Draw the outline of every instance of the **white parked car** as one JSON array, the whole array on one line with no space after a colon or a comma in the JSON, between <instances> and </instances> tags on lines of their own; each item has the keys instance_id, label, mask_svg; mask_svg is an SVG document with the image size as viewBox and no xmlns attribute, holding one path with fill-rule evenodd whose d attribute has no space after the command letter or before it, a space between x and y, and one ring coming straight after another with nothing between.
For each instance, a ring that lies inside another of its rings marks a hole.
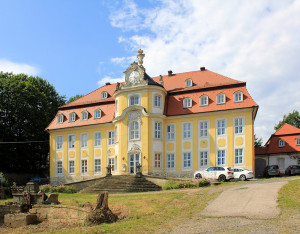
<instances>
[{"instance_id":1,"label":"white parked car","mask_svg":"<svg viewBox=\"0 0 300 234\"><path fill-rule=\"evenodd\" d=\"M196 179L205 178L214 180L218 180L221 182L223 182L227 180L233 179L234 177L232 169L229 167L227 167L213 166L201 171L196 171L194 174L194 178Z\"/></svg>"},{"instance_id":2,"label":"white parked car","mask_svg":"<svg viewBox=\"0 0 300 234\"><path fill-rule=\"evenodd\" d=\"M248 179L252 179L253 177L253 172L251 171L240 168L234 168L233 170L234 174L234 178L237 179L241 179L239 180L244 181Z\"/></svg>"}]
</instances>

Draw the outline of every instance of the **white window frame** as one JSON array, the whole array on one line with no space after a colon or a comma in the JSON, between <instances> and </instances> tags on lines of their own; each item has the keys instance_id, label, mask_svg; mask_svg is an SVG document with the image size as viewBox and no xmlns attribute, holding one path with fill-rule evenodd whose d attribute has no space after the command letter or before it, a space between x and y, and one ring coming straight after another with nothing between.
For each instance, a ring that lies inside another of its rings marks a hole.
<instances>
[{"instance_id":1,"label":"white window frame","mask_svg":"<svg viewBox=\"0 0 300 234\"><path fill-rule=\"evenodd\" d=\"M100 119L102 117L102 113L101 109L96 109L94 112L94 119Z\"/></svg>"},{"instance_id":2,"label":"white window frame","mask_svg":"<svg viewBox=\"0 0 300 234\"><path fill-rule=\"evenodd\" d=\"M222 136L226 135L227 122L226 119L217 119L216 122L216 126L217 126L216 130L217 132L217 136ZM219 126L219 122L222 122L221 126ZM223 120L224 122L224 127L223 124ZM224 129L224 133L223 131Z\"/></svg>"},{"instance_id":3,"label":"white window frame","mask_svg":"<svg viewBox=\"0 0 300 234\"><path fill-rule=\"evenodd\" d=\"M57 122L58 124L62 124L64 121L64 115L63 114L59 114L57 118Z\"/></svg>"},{"instance_id":4,"label":"white window frame","mask_svg":"<svg viewBox=\"0 0 300 234\"><path fill-rule=\"evenodd\" d=\"M234 102L243 102L243 92L241 91L236 91L234 94Z\"/></svg>"},{"instance_id":5,"label":"white window frame","mask_svg":"<svg viewBox=\"0 0 300 234\"><path fill-rule=\"evenodd\" d=\"M278 147L284 147L285 145L285 141L283 139L279 139L278 142Z\"/></svg>"},{"instance_id":6,"label":"white window frame","mask_svg":"<svg viewBox=\"0 0 300 234\"><path fill-rule=\"evenodd\" d=\"M68 174L73 175L71 174L75 174L75 160L69 160L68 165ZM71 170L71 169L73 169L72 173ZM70 164L73 163L73 165Z\"/></svg>"},{"instance_id":7,"label":"white window frame","mask_svg":"<svg viewBox=\"0 0 300 234\"><path fill-rule=\"evenodd\" d=\"M223 93L219 93L216 98L217 98L217 104L225 104L226 100L226 95Z\"/></svg>"},{"instance_id":8,"label":"white window frame","mask_svg":"<svg viewBox=\"0 0 300 234\"><path fill-rule=\"evenodd\" d=\"M192 137L192 131L193 125L192 127L192 122L186 122L182 123L182 133L183 131L182 138L185 139L191 139ZM188 126L190 127L187 127Z\"/></svg>"},{"instance_id":9,"label":"white window frame","mask_svg":"<svg viewBox=\"0 0 300 234\"><path fill-rule=\"evenodd\" d=\"M101 98L104 99L106 99L108 97L108 93L105 91L104 90L101 94Z\"/></svg>"},{"instance_id":10,"label":"white window frame","mask_svg":"<svg viewBox=\"0 0 300 234\"><path fill-rule=\"evenodd\" d=\"M115 131L108 131L107 134L108 141L108 145L114 145L115 143Z\"/></svg>"},{"instance_id":11,"label":"white window frame","mask_svg":"<svg viewBox=\"0 0 300 234\"><path fill-rule=\"evenodd\" d=\"M199 168L208 167L209 165L209 156L208 151L200 151L199 156ZM206 163L205 165L205 161L206 159Z\"/></svg>"},{"instance_id":12,"label":"white window frame","mask_svg":"<svg viewBox=\"0 0 300 234\"><path fill-rule=\"evenodd\" d=\"M183 108L191 108L192 106L192 98L188 97L187 97L183 99Z\"/></svg>"},{"instance_id":13,"label":"white window frame","mask_svg":"<svg viewBox=\"0 0 300 234\"><path fill-rule=\"evenodd\" d=\"M167 140L170 141L174 141L176 138L176 128L175 124L168 124L166 127L167 136ZM169 132L169 128L170 126L170 130ZM172 130L173 127L173 132Z\"/></svg>"},{"instance_id":14,"label":"white window frame","mask_svg":"<svg viewBox=\"0 0 300 234\"><path fill-rule=\"evenodd\" d=\"M88 146L88 133L81 133L80 136L80 147L83 148L87 148ZM85 137L86 135L86 140L84 139ZM84 143L86 144L83 144Z\"/></svg>"},{"instance_id":15,"label":"white window frame","mask_svg":"<svg viewBox=\"0 0 300 234\"><path fill-rule=\"evenodd\" d=\"M94 173L96 174L100 174L102 170L101 171L102 167L101 169L102 164L102 160L100 158L96 158L95 160L94 158ZM100 162L99 165L95 162Z\"/></svg>"},{"instance_id":16,"label":"white window frame","mask_svg":"<svg viewBox=\"0 0 300 234\"><path fill-rule=\"evenodd\" d=\"M192 79L188 78L190 79L186 79L185 82L185 87L192 87L193 86L193 82Z\"/></svg>"},{"instance_id":17,"label":"white window frame","mask_svg":"<svg viewBox=\"0 0 300 234\"><path fill-rule=\"evenodd\" d=\"M182 155L182 165L183 169L191 169L192 167L192 152L188 151L190 152L183 152ZM187 166L185 166L185 161L187 164ZM188 162L190 162L190 165L188 165ZM185 158L187 157L189 156L189 158Z\"/></svg>"},{"instance_id":18,"label":"white window frame","mask_svg":"<svg viewBox=\"0 0 300 234\"><path fill-rule=\"evenodd\" d=\"M169 170L175 170L176 166L176 160L175 153L173 152L171 153L167 153L166 156L166 169ZM172 158L168 156L173 156L173 159L170 159ZM172 164L172 168L171 166Z\"/></svg>"},{"instance_id":19,"label":"white window frame","mask_svg":"<svg viewBox=\"0 0 300 234\"><path fill-rule=\"evenodd\" d=\"M138 105L140 105L140 96L138 95L131 95L129 99L129 106Z\"/></svg>"},{"instance_id":20,"label":"white window frame","mask_svg":"<svg viewBox=\"0 0 300 234\"><path fill-rule=\"evenodd\" d=\"M153 167L157 169L160 168L162 168L162 153L160 152L154 152L154 156L153 158L154 162L153 163ZM156 155L157 157L159 154L159 159L157 159Z\"/></svg>"},{"instance_id":21,"label":"white window frame","mask_svg":"<svg viewBox=\"0 0 300 234\"><path fill-rule=\"evenodd\" d=\"M139 140L140 138L140 125L139 121L132 121L131 123L130 121L129 128L129 140ZM135 126L132 125L134 124Z\"/></svg>"},{"instance_id":22,"label":"white window frame","mask_svg":"<svg viewBox=\"0 0 300 234\"><path fill-rule=\"evenodd\" d=\"M295 140L296 142L296 146L300 146L300 138L296 138Z\"/></svg>"},{"instance_id":23,"label":"white window frame","mask_svg":"<svg viewBox=\"0 0 300 234\"><path fill-rule=\"evenodd\" d=\"M154 124L154 139L162 139L162 122L158 121L155 121Z\"/></svg>"},{"instance_id":24,"label":"white window frame","mask_svg":"<svg viewBox=\"0 0 300 234\"><path fill-rule=\"evenodd\" d=\"M238 116L240 117L235 117L233 118L234 130L234 134L244 134L245 118L242 116Z\"/></svg>"},{"instance_id":25,"label":"white window frame","mask_svg":"<svg viewBox=\"0 0 300 234\"><path fill-rule=\"evenodd\" d=\"M62 135L58 135L57 137L56 135L56 150L62 150L63 148L63 136Z\"/></svg>"},{"instance_id":26,"label":"white window frame","mask_svg":"<svg viewBox=\"0 0 300 234\"><path fill-rule=\"evenodd\" d=\"M209 121L207 120L202 120L204 121L199 121L199 136L202 137L208 137L209 135Z\"/></svg>"},{"instance_id":27,"label":"white window frame","mask_svg":"<svg viewBox=\"0 0 300 234\"><path fill-rule=\"evenodd\" d=\"M162 106L162 96L158 94L155 94L154 97L154 101L153 99L154 103L154 107L159 108Z\"/></svg>"},{"instance_id":28,"label":"white window frame","mask_svg":"<svg viewBox=\"0 0 300 234\"><path fill-rule=\"evenodd\" d=\"M222 149L224 150L218 150L217 153L217 165L220 166L225 166L226 164L226 150ZM220 157L221 161L221 165L219 162L219 155ZM223 159L224 161L222 164Z\"/></svg>"},{"instance_id":29,"label":"white window frame","mask_svg":"<svg viewBox=\"0 0 300 234\"><path fill-rule=\"evenodd\" d=\"M75 134L72 134L68 135L68 148L71 149L75 149L76 139L76 135ZM71 138L75 137L74 138L74 139Z\"/></svg>"},{"instance_id":30,"label":"white window frame","mask_svg":"<svg viewBox=\"0 0 300 234\"><path fill-rule=\"evenodd\" d=\"M57 161L56 162L56 172L57 176L62 176L63 174L63 165L61 160Z\"/></svg>"},{"instance_id":31,"label":"white window frame","mask_svg":"<svg viewBox=\"0 0 300 234\"><path fill-rule=\"evenodd\" d=\"M207 95L204 95L200 96L200 106L208 106L208 96ZM203 100L205 100L204 104L203 102L202 99Z\"/></svg>"},{"instance_id":32,"label":"white window frame","mask_svg":"<svg viewBox=\"0 0 300 234\"><path fill-rule=\"evenodd\" d=\"M114 172L117 170L117 163L116 165L117 161L117 158L114 156L109 156L107 161L108 165L111 165L111 171ZM112 162L114 163L111 163Z\"/></svg>"},{"instance_id":33,"label":"white window frame","mask_svg":"<svg viewBox=\"0 0 300 234\"><path fill-rule=\"evenodd\" d=\"M86 159L81 159L81 174L84 175L88 174L88 160ZM84 164L82 163L85 162Z\"/></svg>"},{"instance_id":34,"label":"white window frame","mask_svg":"<svg viewBox=\"0 0 300 234\"><path fill-rule=\"evenodd\" d=\"M234 151L234 164L236 165L240 164L244 164L244 148L235 148Z\"/></svg>"},{"instance_id":35,"label":"white window frame","mask_svg":"<svg viewBox=\"0 0 300 234\"><path fill-rule=\"evenodd\" d=\"M89 116L89 115L88 111L82 111L81 114L81 120L83 121L87 121Z\"/></svg>"},{"instance_id":36,"label":"white window frame","mask_svg":"<svg viewBox=\"0 0 300 234\"><path fill-rule=\"evenodd\" d=\"M69 122L75 122L76 118L76 114L77 113L73 112L69 114Z\"/></svg>"},{"instance_id":37,"label":"white window frame","mask_svg":"<svg viewBox=\"0 0 300 234\"><path fill-rule=\"evenodd\" d=\"M102 143L101 140L102 142L102 132L100 131L96 131L98 132L94 132L94 147L101 147Z\"/></svg>"}]
</instances>

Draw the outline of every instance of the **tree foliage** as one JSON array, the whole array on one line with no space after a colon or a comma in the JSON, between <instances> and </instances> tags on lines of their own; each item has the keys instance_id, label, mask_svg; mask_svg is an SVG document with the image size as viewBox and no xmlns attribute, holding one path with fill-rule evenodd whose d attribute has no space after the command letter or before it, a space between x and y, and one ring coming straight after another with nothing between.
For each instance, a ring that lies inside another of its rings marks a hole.
<instances>
[{"instance_id":1,"label":"tree foliage","mask_svg":"<svg viewBox=\"0 0 300 234\"><path fill-rule=\"evenodd\" d=\"M279 123L273 127L275 128L273 129L277 130L285 123L287 123L298 128L300 128L300 116L298 111L294 110L294 111L288 114L283 116L283 120L279 121Z\"/></svg>"},{"instance_id":2,"label":"tree foliage","mask_svg":"<svg viewBox=\"0 0 300 234\"><path fill-rule=\"evenodd\" d=\"M34 77L23 74L19 74L15 75L11 73L6 73L0 72L0 171L11 172L33 172L37 173L48 167L49 136L45 129L57 112L57 108L65 103L65 98L57 93L54 87L45 80L38 77Z\"/></svg>"},{"instance_id":3,"label":"tree foliage","mask_svg":"<svg viewBox=\"0 0 300 234\"><path fill-rule=\"evenodd\" d=\"M71 102L76 100L81 97L85 95L77 94L77 95L70 97L68 101L67 100L67 104Z\"/></svg>"},{"instance_id":4,"label":"tree foliage","mask_svg":"<svg viewBox=\"0 0 300 234\"><path fill-rule=\"evenodd\" d=\"M262 147L263 146L263 142L262 137L258 138L255 133L254 135L255 143L255 147Z\"/></svg>"}]
</instances>

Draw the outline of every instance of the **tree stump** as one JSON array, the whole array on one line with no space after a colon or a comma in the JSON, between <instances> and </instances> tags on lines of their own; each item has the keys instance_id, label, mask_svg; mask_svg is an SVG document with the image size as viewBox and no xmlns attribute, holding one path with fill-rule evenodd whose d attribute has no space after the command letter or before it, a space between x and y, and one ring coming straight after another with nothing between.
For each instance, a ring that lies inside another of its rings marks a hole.
<instances>
[{"instance_id":1,"label":"tree stump","mask_svg":"<svg viewBox=\"0 0 300 234\"><path fill-rule=\"evenodd\" d=\"M108 192L100 192L97 199L97 203L95 209L94 207L94 211L97 210L107 210L108 208Z\"/></svg>"}]
</instances>

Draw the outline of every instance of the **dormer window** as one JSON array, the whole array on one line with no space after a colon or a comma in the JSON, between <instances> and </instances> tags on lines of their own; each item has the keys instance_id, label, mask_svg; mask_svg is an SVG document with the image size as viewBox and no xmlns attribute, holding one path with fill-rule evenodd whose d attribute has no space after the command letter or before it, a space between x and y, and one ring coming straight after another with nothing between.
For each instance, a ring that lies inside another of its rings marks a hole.
<instances>
[{"instance_id":1,"label":"dormer window","mask_svg":"<svg viewBox=\"0 0 300 234\"><path fill-rule=\"evenodd\" d=\"M202 95L200 98L200 106L207 106L208 104L208 96L206 95Z\"/></svg>"},{"instance_id":2,"label":"dormer window","mask_svg":"<svg viewBox=\"0 0 300 234\"><path fill-rule=\"evenodd\" d=\"M101 97L103 98L101 99L106 99L108 97L108 93L106 92L102 92Z\"/></svg>"},{"instance_id":3,"label":"dormer window","mask_svg":"<svg viewBox=\"0 0 300 234\"><path fill-rule=\"evenodd\" d=\"M139 96L137 95L133 96L131 96L130 99L130 105L139 105Z\"/></svg>"},{"instance_id":4,"label":"dormer window","mask_svg":"<svg viewBox=\"0 0 300 234\"><path fill-rule=\"evenodd\" d=\"M190 79L187 79L185 82L185 86L188 87L192 87L193 83L194 82Z\"/></svg>"},{"instance_id":5,"label":"dormer window","mask_svg":"<svg viewBox=\"0 0 300 234\"><path fill-rule=\"evenodd\" d=\"M99 109L95 110L94 117L96 119L100 119L101 117L101 111L102 110Z\"/></svg>"},{"instance_id":6,"label":"dormer window","mask_svg":"<svg viewBox=\"0 0 300 234\"><path fill-rule=\"evenodd\" d=\"M280 147L284 147L285 144L284 140L279 140L278 143L279 148Z\"/></svg>"},{"instance_id":7,"label":"dormer window","mask_svg":"<svg viewBox=\"0 0 300 234\"><path fill-rule=\"evenodd\" d=\"M296 145L299 146L300 146L300 138L296 138Z\"/></svg>"},{"instance_id":8,"label":"dormer window","mask_svg":"<svg viewBox=\"0 0 300 234\"><path fill-rule=\"evenodd\" d=\"M81 119L84 120L88 120L88 113L89 112L86 111L82 112L82 114Z\"/></svg>"},{"instance_id":9,"label":"dormer window","mask_svg":"<svg viewBox=\"0 0 300 234\"><path fill-rule=\"evenodd\" d=\"M192 106L192 99L188 97L184 99L183 102L183 108L191 108Z\"/></svg>"},{"instance_id":10,"label":"dormer window","mask_svg":"<svg viewBox=\"0 0 300 234\"><path fill-rule=\"evenodd\" d=\"M64 119L64 115L63 114L59 114L61 115L58 115L57 119L57 123L63 123Z\"/></svg>"},{"instance_id":11,"label":"dormer window","mask_svg":"<svg viewBox=\"0 0 300 234\"><path fill-rule=\"evenodd\" d=\"M243 93L240 91L238 91L234 93L234 102L242 102L243 100Z\"/></svg>"},{"instance_id":12,"label":"dormer window","mask_svg":"<svg viewBox=\"0 0 300 234\"><path fill-rule=\"evenodd\" d=\"M221 93L217 95L217 104L224 104L225 102L225 94Z\"/></svg>"},{"instance_id":13,"label":"dormer window","mask_svg":"<svg viewBox=\"0 0 300 234\"><path fill-rule=\"evenodd\" d=\"M76 115L73 111L73 113L70 113L69 117L69 121L72 122L74 122L76 119Z\"/></svg>"}]
</instances>

